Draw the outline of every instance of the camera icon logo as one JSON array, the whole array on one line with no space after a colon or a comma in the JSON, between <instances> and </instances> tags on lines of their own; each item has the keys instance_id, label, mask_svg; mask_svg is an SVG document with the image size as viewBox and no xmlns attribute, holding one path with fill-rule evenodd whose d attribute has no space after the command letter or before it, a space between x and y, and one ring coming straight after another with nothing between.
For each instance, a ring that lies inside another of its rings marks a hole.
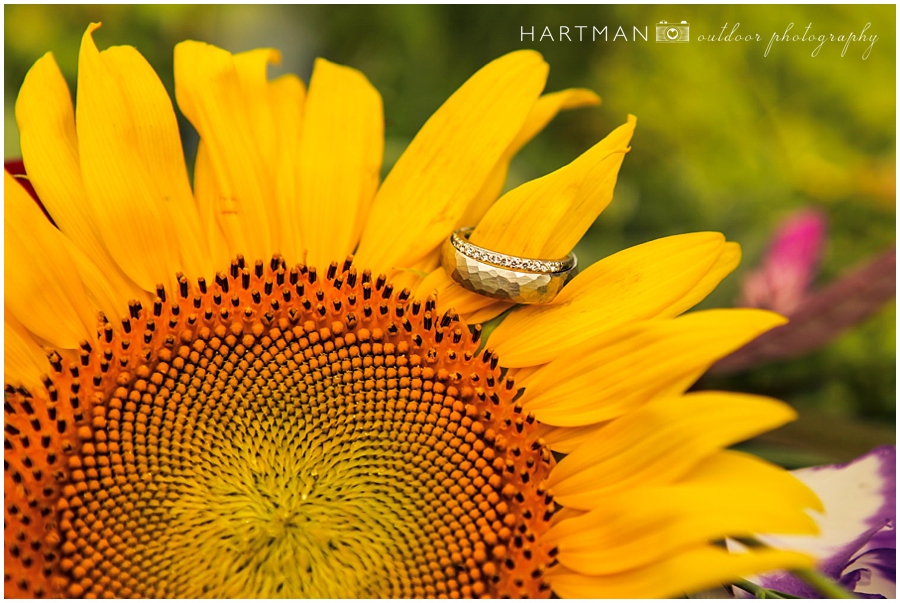
<instances>
[{"instance_id":1,"label":"camera icon logo","mask_svg":"<svg viewBox=\"0 0 900 603\"><path fill-rule=\"evenodd\" d=\"M689 24L685 21L681 21L680 24L670 24L665 21L660 21L656 26L656 42L673 43L678 43L689 42L690 36Z\"/></svg>"}]
</instances>

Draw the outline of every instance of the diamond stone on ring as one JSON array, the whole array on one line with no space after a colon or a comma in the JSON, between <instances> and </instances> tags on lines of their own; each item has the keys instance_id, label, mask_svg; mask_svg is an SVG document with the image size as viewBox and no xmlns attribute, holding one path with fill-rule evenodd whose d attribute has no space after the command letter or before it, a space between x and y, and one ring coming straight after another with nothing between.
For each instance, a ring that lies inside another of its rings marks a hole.
<instances>
[{"instance_id":1,"label":"diamond stone on ring","mask_svg":"<svg viewBox=\"0 0 900 603\"><path fill-rule=\"evenodd\" d=\"M577 258L570 252L565 258L552 260L527 258L499 253L477 246L467 240L474 227L464 227L453 232L444 246L442 257L442 266L453 280L468 290L494 298L524 304L541 304L553 301L577 265Z\"/></svg>"}]
</instances>

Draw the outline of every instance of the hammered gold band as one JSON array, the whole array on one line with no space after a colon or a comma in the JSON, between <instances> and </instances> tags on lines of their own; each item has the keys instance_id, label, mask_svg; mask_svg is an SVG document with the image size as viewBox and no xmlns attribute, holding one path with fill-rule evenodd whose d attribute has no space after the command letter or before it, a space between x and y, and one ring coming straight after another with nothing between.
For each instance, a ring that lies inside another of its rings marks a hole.
<instances>
[{"instance_id":1,"label":"hammered gold band","mask_svg":"<svg viewBox=\"0 0 900 603\"><path fill-rule=\"evenodd\" d=\"M467 240L474 227L465 227L453 232L443 247L442 265L452 279L468 290L494 298L524 304L539 304L551 302L563 287L566 281L577 265L577 258L570 252L565 258L552 260L519 257L492 251L478 246Z\"/></svg>"}]
</instances>

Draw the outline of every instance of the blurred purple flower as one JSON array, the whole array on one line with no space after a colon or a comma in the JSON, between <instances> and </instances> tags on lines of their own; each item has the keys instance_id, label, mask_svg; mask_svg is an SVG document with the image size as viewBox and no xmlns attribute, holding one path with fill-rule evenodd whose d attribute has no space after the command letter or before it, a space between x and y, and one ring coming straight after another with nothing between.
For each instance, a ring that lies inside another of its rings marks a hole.
<instances>
[{"instance_id":1,"label":"blurred purple flower","mask_svg":"<svg viewBox=\"0 0 900 603\"><path fill-rule=\"evenodd\" d=\"M710 373L730 373L748 370L770 362L798 357L825 346L846 330L855 326L883 308L896 294L896 251L893 245L862 265L850 270L820 289L812 290L811 285L816 275L825 237L825 218L818 210L807 209L786 220L778 229L761 266L744 278L740 306L768 308L789 317L789 323L769 331L715 364Z\"/></svg>"},{"instance_id":2,"label":"blurred purple flower","mask_svg":"<svg viewBox=\"0 0 900 603\"><path fill-rule=\"evenodd\" d=\"M761 536L757 539L772 547L805 552L817 557L817 569L862 598L896 598L896 446L882 446L849 463L802 469L792 473L817 493L824 504L825 514L813 513L821 531L818 536L788 537ZM775 572L751 578L754 582L768 589L805 598L820 598L819 594L808 585L790 574Z\"/></svg>"},{"instance_id":3,"label":"blurred purple flower","mask_svg":"<svg viewBox=\"0 0 900 603\"><path fill-rule=\"evenodd\" d=\"M766 308L788 315L794 311L805 296L817 273L826 234L826 220L824 214L814 209L807 209L794 214L779 225L775 232L761 267L744 277L740 306Z\"/></svg>"}]
</instances>

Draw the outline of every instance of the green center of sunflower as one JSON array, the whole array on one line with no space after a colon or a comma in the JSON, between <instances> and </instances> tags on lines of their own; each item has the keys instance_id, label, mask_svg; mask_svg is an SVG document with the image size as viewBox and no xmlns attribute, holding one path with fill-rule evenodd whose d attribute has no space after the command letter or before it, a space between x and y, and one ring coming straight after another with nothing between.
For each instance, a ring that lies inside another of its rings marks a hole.
<instances>
[{"instance_id":1,"label":"green center of sunflower","mask_svg":"<svg viewBox=\"0 0 900 603\"><path fill-rule=\"evenodd\" d=\"M75 425L60 426L68 471L57 500L58 526L41 545L59 552L48 564L69 596L210 597L397 597L548 596L549 588L541 578L553 555L537 542L552 517L553 503L540 484L553 464L549 450L531 436L533 420L514 401L515 387L501 376L494 354L477 351L478 330L471 332L451 313L437 314L433 299L423 303L346 264L332 264L324 278L312 268L287 268L279 258L248 268L240 258L210 286L181 279L177 299L169 299L161 288L151 313L134 303L121 331L108 326L70 367L56 360L49 405L75 406ZM7 393L8 411L23 415L23 393Z\"/></svg>"}]
</instances>

